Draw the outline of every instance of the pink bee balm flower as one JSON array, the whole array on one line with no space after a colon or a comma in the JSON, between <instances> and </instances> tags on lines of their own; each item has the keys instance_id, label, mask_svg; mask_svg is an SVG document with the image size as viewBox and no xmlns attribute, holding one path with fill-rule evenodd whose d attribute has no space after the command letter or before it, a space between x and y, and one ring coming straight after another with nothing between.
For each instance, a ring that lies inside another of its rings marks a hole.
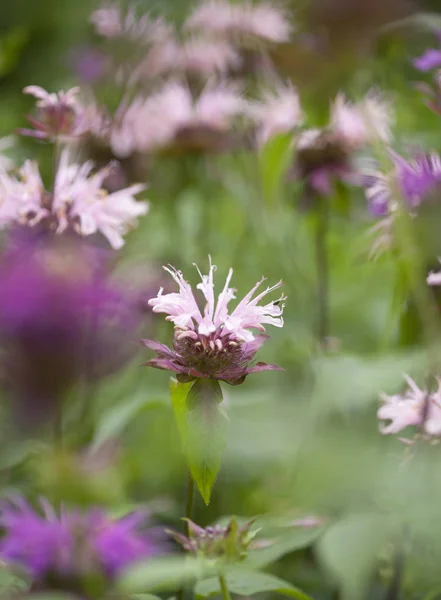
<instances>
[{"instance_id":1,"label":"pink bee balm flower","mask_svg":"<svg viewBox=\"0 0 441 600\"><path fill-rule=\"evenodd\" d=\"M228 42L224 40L209 40L201 38L195 38L189 40L183 44L179 51L177 64L178 70L193 74L199 75L207 78L216 73L223 75L227 73L231 70L237 69L241 66L242 60L240 56L233 46Z\"/></svg>"},{"instance_id":2,"label":"pink bee balm flower","mask_svg":"<svg viewBox=\"0 0 441 600\"><path fill-rule=\"evenodd\" d=\"M289 132L302 123L303 117L299 96L295 88L290 85L286 86L279 85L274 91L266 91L261 102L255 102L250 104L249 113L251 117L256 123L258 127L257 136L258 146L262 145L275 135Z\"/></svg>"},{"instance_id":3,"label":"pink bee balm flower","mask_svg":"<svg viewBox=\"0 0 441 600\"><path fill-rule=\"evenodd\" d=\"M438 388L434 393L420 388L409 376L405 376L408 387L403 394L389 396L384 393L381 397L383 404L377 412L377 416L380 421L390 421L389 425L383 425L381 429L381 433L386 434L392 434L397 433L409 426L418 426L422 432L428 436L437 436L441 435L441 378L437 379Z\"/></svg>"},{"instance_id":4,"label":"pink bee balm flower","mask_svg":"<svg viewBox=\"0 0 441 600\"><path fill-rule=\"evenodd\" d=\"M145 189L145 185L135 185L109 194L103 188L103 183L111 170L112 164L91 175L94 163L88 162L82 165L70 164L66 150L62 155L56 175L53 194L44 189L37 163L26 161L16 177L6 173L0 173L0 227L18 224L33 226L42 221L60 234L71 228L81 235L86 236L98 233L102 234L114 249L119 249L124 243L123 236L135 222L138 217L148 212L148 203L136 202L134 195Z\"/></svg>"},{"instance_id":5,"label":"pink bee balm flower","mask_svg":"<svg viewBox=\"0 0 441 600\"><path fill-rule=\"evenodd\" d=\"M170 29L161 19L153 20L147 15L142 15L138 17L132 6L124 14L117 2L113 4L109 3L102 6L93 12L89 20L93 25L97 34L107 38L114 38L123 37L135 41L140 41L149 42L157 38Z\"/></svg>"},{"instance_id":6,"label":"pink bee balm flower","mask_svg":"<svg viewBox=\"0 0 441 600\"><path fill-rule=\"evenodd\" d=\"M234 118L245 111L246 104L235 85L229 84L207 85L195 101L188 87L178 82L170 82L147 99L136 98L123 114L118 125L114 126L110 138L111 147L117 156L127 156L136 150L145 151L172 149L188 150L203 150L218 149L224 145Z\"/></svg>"},{"instance_id":7,"label":"pink bee balm flower","mask_svg":"<svg viewBox=\"0 0 441 600\"><path fill-rule=\"evenodd\" d=\"M292 27L283 9L268 2L256 3L246 2L239 4L234 4L224 0L208 0L200 5L186 21L184 27L189 30L197 30L235 39L239 38L243 41L259 41L277 43L288 42L292 31Z\"/></svg>"},{"instance_id":8,"label":"pink bee balm flower","mask_svg":"<svg viewBox=\"0 0 441 600\"><path fill-rule=\"evenodd\" d=\"M210 261L210 269L208 275L203 275L199 272L202 281L196 286L202 293L206 302L204 312L201 311L194 296L191 285L184 280L182 273L171 267L164 267L179 286L179 292L164 294L161 288L156 298L151 299L149 303L154 312L167 314L166 319L174 323L175 327L173 350L159 343L149 340L143 340L144 345L157 352L158 357L149 361L145 365L177 372L179 381L188 381L199 378L209 378L223 380L233 385L242 383L248 374L265 370L280 370L278 366L261 363L251 367L251 362L260 347L269 336L263 335L255 335L250 329L265 332L264 324L269 324L279 327L283 327L284 296L263 306L258 304L263 297L283 285L281 281L252 298L264 279L260 280L230 314L228 308L230 301L235 298L234 289L229 287L233 272L230 268L223 290L215 301L213 275L216 268Z\"/></svg>"},{"instance_id":9,"label":"pink bee balm flower","mask_svg":"<svg viewBox=\"0 0 441 600\"><path fill-rule=\"evenodd\" d=\"M351 147L356 148L373 141L377 140L388 143L391 139L391 128L392 114L390 106L373 93L369 93L361 102L355 103L347 102L343 94L339 94L331 106L330 129L341 136Z\"/></svg>"},{"instance_id":10,"label":"pink bee balm flower","mask_svg":"<svg viewBox=\"0 0 441 600\"><path fill-rule=\"evenodd\" d=\"M70 164L66 151L62 156L56 177L52 209L59 218L58 232L62 232L71 224L77 232L84 236L100 233L106 238L114 249L120 249L124 244L123 236L136 221L138 217L147 213L150 205L135 201L134 196L145 189L145 185L139 184L108 194L103 188L103 183L110 171L111 165L91 175L94 163L88 162L82 165Z\"/></svg>"},{"instance_id":11,"label":"pink bee balm flower","mask_svg":"<svg viewBox=\"0 0 441 600\"><path fill-rule=\"evenodd\" d=\"M86 112L77 97L80 90L77 86L65 92L61 91L57 93L50 93L38 86L32 85L24 88L24 93L32 95L37 99L36 106L37 117L28 117L29 122L34 126L34 130L24 129L19 130L20 134L41 139L51 139L61 137L69 137L81 135L87 131L89 127L89 118L86 118ZM91 117L88 112L87 117Z\"/></svg>"}]
</instances>

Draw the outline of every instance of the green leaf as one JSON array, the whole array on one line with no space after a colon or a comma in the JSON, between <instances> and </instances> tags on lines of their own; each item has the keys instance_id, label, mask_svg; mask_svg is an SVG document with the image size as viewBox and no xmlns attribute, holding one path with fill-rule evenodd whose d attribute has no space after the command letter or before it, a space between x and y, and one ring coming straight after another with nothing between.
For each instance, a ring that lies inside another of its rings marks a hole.
<instances>
[{"instance_id":1,"label":"green leaf","mask_svg":"<svg viewBox=\"0 0 441 600\"><path fill-rule=\"evenodd\" d=\"M218 381L207 379L199 379L193 385L177 383L174 379L171 383L171 396L176 420L181 437L183 448L190 473L204 501L208 505L210 501L211 492L220 469L226 441L228 418L219 406L222 401L222 392Z\"/></svg>"},{"instance_id":2,"label":"green leaf","mask_svg":"<svg viewBox=\"0 0 441 600\"><path fill-rule=\"evenodd\" d=\"M127 570L116 585L122 594L133 594L152 591L165 590L174 590L187 584L197 579L211 575L213 572L210 566L204 561L188 557L174 556L170 556L165 558L150 559L144 563L140 563Z\"/></svg>"},{"instance_id":3,"label":"green leaf","mask_svg":"<svg viewBox=\"0 0 441 600\"><path fill-rule=\"evenodd\" d=\"M13 573L5 566L1 566L0 569L0 597L2 597L8 593L16 592L19 590L24 590L27 588L27 584L24 580L19 578Z\"/></svg>"},{"instance_id":4,"label":"green leaf","mask_svg":"<svg viewBox=\"0 0 441 600\"><path fill-rule=\"evenodd\" d=\"M180 383L172 377L170 383L170 394L176 422L181 438L182 445L185 447L187 439L187 429L186 418L187 408L186 401L188 393L193 384L191 383Z\"/></svg>"},{"instance_id":5,"label":"green leaf","mask_svg":"<svg viewBox=\"0 0 441 600\"><path fill-rule=\"evenodd\" d=\"M204 502L208 505L210 501L211 492L219 472L226 443L226 437L228 418L219 406L222 401L222 392L219 384L216 380L202 379L195 382L189 392L187 398L187 420L188 434L186 446L186 453L189 469Z\"/></svg>"},{"instance_id":6,"label":"green leaf","mask_svg":"<svg viewBox=\"0 0 441 600\"><path fill-rule=\"evenodd\" d=\"M260 151L260 167L264 197L268 205L273 205L279 195L287 171L292 162L293 152L293 146L292 142L293 138L292 132L287 134L277 135L269 139Z\"/></svg>"},{"instance_id":7,"label":"green leaf","mask_svg":"<svg viewBox=\"0 0 441 600\"><path fill-rule=\"evenodd\" d=\"M276 561L285 554L304 548L312 544L324 532L324 526L307 529L299 528L291 533L274 538L270 546L262 549L250 550L242 564L255 568L261 568Z\"/></svg>"},{"instance_id":8,"label":"green leaf","mask_svg":"<svg viewBox=\"0 0 441 600\"><path fill-rule=\"evenodd\" d=\"M281 579L268 574L240 569L234 569L227 573L225 577L228 588L230 592L241 596L250 596L262 592L273 592L299 600L311 600L310 597L289 583ZM219 579L215 577L198 582L195 588L195 592L196 598L201 599L219 594L221 590L220 586Z\"/></svg>"},{"instance_id":9,"label":"green leaf","mask_svg":"<svg viewBox=\"0 0 441 600\"><path fill-rule=\"evenodd\" d=\"M379 556L392 532L390 520L382 515L370 514L362 514L358 515L351 515L330 526L318 545L319 557L341 587L341 596L343 600L357 600L365 597L366 588Z\"/></svg>"},{"instance_id":10,"label":"green leaf","mask_svg":"<svg viewBox=\"0 0 441 600\"><path fill-rule=\"evenodd\" d=\"M147 397L144 393L134 397L131 401L122 403L112 407L103 417L100 422L94 437L93 447L99 447L108 440L116 437L143 411L149 408L154 408L164 405L166 399L159 396L153 396Z\"/></svg>"},{"instance_id":11,"label":"green leaf","mask_svg":"<svg viewBox=\"0 0 441 600\"><path fill-rule=\"evenodd\" d=\"M29 38L28 31L23 27L16 27L1 37L0 38L0 76L4 76L7 75L15 69L20 59L23 50L27 43Z\"/></svg>"}]
</instances>

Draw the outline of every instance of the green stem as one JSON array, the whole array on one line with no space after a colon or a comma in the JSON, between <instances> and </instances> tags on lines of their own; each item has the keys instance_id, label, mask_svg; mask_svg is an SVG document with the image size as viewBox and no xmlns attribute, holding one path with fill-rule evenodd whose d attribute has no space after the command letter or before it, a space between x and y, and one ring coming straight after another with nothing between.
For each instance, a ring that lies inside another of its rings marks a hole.
<instances>
[{"instance_id":1,"label":"green stem","mask_svg":"<svg viewBox=\"0 0 441 600\"><path fill-rule=\"evenodd\" d=\"M329 333L329 266L327 242L329 218L327 200L320 198L317 213L317 223L315 245L316 243L316 255L317 277L318 281L317 288L318 316L317 334L321 347L326 349Z\"/></svg>"},{"instance_id":2,"label":"green stem","mask_svg":"<svg viewBox=\"0 0 441 600\"><path fill-rule=\"evenodd\" d=\"M185 519L191 519L193 510L194 498L194 482L192 477L190 473L188 473L187 492L186 504L185 511ZM183 587L178 591L177 598L179 600L183 600L185 591ZM190 534L190 530L188 520L186 526L186 531L188 537Z\"/></svg>"},{"instance_id":3,"label":"green stem","mask_svg":"<svg viewBox=\"0 0 441 600\"><path fill-rule=\"evenodd\" d=\"M191 519L193 510L194 496L194 482L192 477L190 473L188 475L187 491L187 495L185 515L186 519ZM189 526L187 521L187 535L189 535Z\"/></svg>"},{"instance_id":4,"label":"green stem","mask_svg":"<svg viewBox=\"0 0 441 600\"><path fill-rule=\"evenodd\" d=\"M222 596L223 600L231 600L231 596L227 586L226 580L224 575L222 574L220 575L219 576L219 581L222 593Z\"/></svg>"},{"instance_id":5,"label":"green stem","mask_svg":"<svg viewBox=\"0 0 441 600\"><path fill-rule=\"evenodd\" d=\"M397 550L394 562L393 575L389 587L386 592L385 600L399 600L401 596L400 590L402 581L404 566L404 559L403 550Z\"/></svg>"}]
</instances>

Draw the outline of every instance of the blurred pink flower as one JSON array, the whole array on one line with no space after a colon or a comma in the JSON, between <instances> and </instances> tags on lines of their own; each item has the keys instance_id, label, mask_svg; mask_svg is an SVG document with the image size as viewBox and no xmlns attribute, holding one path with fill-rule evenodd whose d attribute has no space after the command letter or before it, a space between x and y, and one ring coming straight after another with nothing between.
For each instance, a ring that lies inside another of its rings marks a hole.
<instances>
[{"instance_id":1,"label":"blurred pink flower","mask_svg":"<svg viewBox=\"0 0 441 600\"><path fill-rule=\"evenodd\" d=\"M66 150L62 155L56 175L53 194L44 189L37 163L27 160L16 177L5 173L0 173L0 226L4 227L15 224L34 225L44 220L60 234L70 228L85 236L100 232L114 249L119 249L124 243L123 236L135 222L138 217L148 212L148 204L135 201L134 195L145 189L145 185L136 185L108 194L102 187L104 179L108 176L111 165L91 175L94 163L88 162L82 165L70 164Z\"/></svg>"},{"instance_id":2,"label":"blurred pink flower","mask_svg":"<svg viewBox=\"0 0 441 600\"><path fill-rule=\"evenodd\" d=\"M257 141L259 146L265 144L269 139L275 135L289 132L302 123L303 117L299 96L295 88L290 85L279 85L273 90L266 90L261 101L250 103L249 110L249 114L258 127L257 136Z\"/></svg>"},{"instance_id":3,"label":"blurred pink flower","mask_svg":"<svg viewBox=\"0 0 441 600\"><path fill-rule=\"evenodd\" d=\"M381 426L381 433L386 434L392 434L397 433L409 426L418 426L427 436L437 436L441 435L441 379L437 379L438 390L431 392L419 388L415 382L408 376L405 377L408 387L403 394L391 396L384 394L381 397L383 404L377 412L377 416L380 421L390 421L390 424Z\"/></svg>"},{"instance_id":4,"label":"blurred pink flower","mask_svg":"<svg viewBox=\"0 0 441 600\"><path fill-rule=\"evenodd\" d=\"M441 285L441 272L430 272L426 280L428 285L435 286Z\"/></svg>"},{"instance_id":5,"label":"blurred pink flower","mask_svg":"<svg viewBox=\"0 0 441 600\"><path fill-rule=\"evenodd\" d=\"M42 180L39 171L37 163L29 160L18 170L18 177L4 172L0 172L0 227L3 228L13 223L26 224L35 225L48 215L49 211L45 204L45 192Z\"/></svg>"},{"instance_id":6,"label":"blurred pink flower","mask_svg":"<svg viewBox=\"0 0 441 600\"><path fill-rule=\"evenodd\" d=\"M92 104L86 106L82 104L78 98L80 88L76 87L64 92L50 93L38 86L31 85L23 89L24 93L32 95L37 99L36 106L36 117L27 117L35 129L19 129L20 134L41 139L67 139L79 136L100 126L101 117L96 107Z\"/></svg>"},{"instance_id":7,"label":"blurred pink flower","mask_svg":"<svg viewBox=\"0 0 441 600\"><path fill-rule=\"evenodd\" d=\"M97 33L105 37L115 37L122 34L121 12L120 7L116 4L109 4L94 11L90 17L90 21L94 26Z\"/></svg>"},{"instance_id":8,"label":"blurred pink flower","mask_svg":"<svg viewBox=\"0 0 441 600\"><path fill-rule=\"evenodd\" d=\"M242 59L233 46L226 40L206 39L202 37L195 37L180 43L173 37L169 37L151 47L142 61L135 67L130 79L136 81L148 80L160 76L184 73L191 76L196 76L208 79L216 75L224 75L233 70L237 70L242 64Z\"/></svg>"},{"instance_id":9,"label":"blurred pink flower","mask_svg":"<svg viewBox=\"0 0 441 600\"><path fill-rule=\"evenodd\" d=\"M230 314L227 306L234 297L234 289L229 287L234 270L230 269L223 289L216 300L214 294L214 282L213 275L216 268L210 261L210 269L208 275L203 275L199 272L202 281L196 286L202 293L206 303L203 313L199 308L191 286L183 277L182 273L171 267L164 267L179 286L180 291L166 294L160 289L157 297L151 299L149 303L155 313L163 313L167 315L166 319L174 323L175 327L173 350L152 340L143 340L144 344L157 353L157 358L151 360L145 365L177 372L179 381L188 381L199 378L219 379L234 385L242 383L248 374L268 370L278 370L278 366L261 363L251 367L251 361L268 336L262 335L255 336L251 329L264 332L266 323L282 328L283 320L284 296L263 306L258 304L266 295L282 286L282 280L252 298L264 280L259 281Z\"/></svg>"},{"instance_id":10,"label":"blurred pink flower","mask_svg":"<svg viewBox=\"0 0 441 600\"><path fill-rule=\"evenodd\" d=\"M130 6L124 14L121 7L118 3L109 3L103 5L92 13L90 20L95 29L96 33L104 37L111 38L124 37L131 40L151 43L160 39L169 34L171 28L161 19L152 19L146 14L138 16L134 8Z\"/></svg>"},{"instance_id":11,"label":"blurred pink flower","mask_svg":"<svg viewBox=\"0 0 441 600\"><path fill-rule=\"evenodd\" d=\"M52 210L58 217L58 233L63 232L70 224L80 235L87 236L100 232L108 241L114 249L120 249L124 244L123 236L136 221L138 217L147 213L149 207L147 203L136 202L134 196L145 189L145 185L139 184L108 194L103 188L103 183L109 173L111 165L91 175L94 163L88 162L81 165L75 164L70 164L67 152L62 155L56 177Z\"/></svg>"},{"instance_id":12,"label":"blurred pink flower","mask_svg":"<svg viewBox=\"0 0 441 600\"><path fill-rule=\"evenodd\" d=\"M339 94L331 105L330 128L337 134L351 147L355 149L370 142L376 141L389 142L392 136L391 132L392 112L390 105L371 92L364 99L357 103L348 102L345 98L343 94Z\"/></svg>"},{"instance_id":13,"label":"blurred pink flower","mask_svg":"<svg viewBox=\"0 0 441 600\"><path fill-rule=\"evenodd\" d=\"M110 136L110 144L113 151L119 157L127 156L136 150L143 151L150 151L169 148L175 144L179 146L193 141L193 136L199 132L212 134L207 138L207 150L210 143L216 142L216 134L228 133L234 117L245 112L246 103L240 94L238 87L233 84L208 84L197 99L193 99L190 89L181 83L172 81L168 83L160 90L147 98L137 97L123 113L112 129Z\"/></svg>"},{"instance_id":14,"label":"blurred pink flower","mask_svg":"<svg viewBox=\"0 0 441 600\"><path fill-rule=\"evenodd\" d=\"M207 0L195 9L183 26L189 30L199 30L204 33L215 34L230 38L240 39L244 41L260 41L276 43L288 42L292 31L292 27L287 18L285 11L279 6L267 2L263 2L254 4L248 1L238 4L231 3L226 0Z\"/></svg>"},{"instance_id":15,"label":"blurred pink flower","mask_svg":"<svg viewBox=\"0 0 441 600\"><path fill-rule=\"evenodd\" d=\"M230 43L224 40L211 40L200 38L196 38L185 41L182 46L178 58L178 67L180 71L200 75L207 78L216 74L225 74L232 69L238 69L241 65L242 60L239 54Z\"/></svg>"}]
</instances>

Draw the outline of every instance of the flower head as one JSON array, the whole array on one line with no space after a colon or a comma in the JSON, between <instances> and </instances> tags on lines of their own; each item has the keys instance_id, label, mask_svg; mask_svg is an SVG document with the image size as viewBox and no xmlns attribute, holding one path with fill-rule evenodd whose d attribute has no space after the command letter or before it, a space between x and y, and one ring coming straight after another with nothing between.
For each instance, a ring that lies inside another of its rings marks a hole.
<instances>
[{"instance_id":1,"label":"flower head","mask_svg":"<svg viewBox=\"0 0 441 600\"><path fill-rule=\"evenodd\" d=\"M41 139L52 139L78 136L88 131L91 127L91 120L96 120L96 115L92 115L91 110L86 110L79 101L77 97L80 91L78 87L73 88L65 92L61 91L57 93L49 93L39 86L31 85L24 88L24 93L32 95L37 99L36 106L36 117L28 117L29 122L34 126L34 130L23 129L19 130L21 134Z\"/></svg>"},{"instance_id":2,"label":"flower head","mask_svg":"<svg viewBox=\"0 0 441 600\"><path fill-rule=\"evenodd\" d=\"M391 134L390 126L391 120L391 110L388 104L381 100L371 92L362 101L354 104L346 101L343 95L339 94L331 106L331 111L330 128L336 133L351 147L355 149L377 139L383 142L390 142Z\"/></svg>"},{"instance_id":3,"label":"flower head","mask_svg":"<svg viewBox=\"0 0 441 600\"><path fill-rule=\"evenodd\" d=\"M232 518L230 522L225 526L217 525L204 528L203 529L187 518L188 528L188 537L175 532L170 532L177 542L182 545L185 550L197 556L201 556L210 560L226 562L236 562L242 560L246 556L248 547L259 530L250 531L254 521L252 520L239 527L235 518Z\"/></svg>"},{"instance_id":4,"label":"flower head","mask_svg":"<svg viewBox=\"0 0 441 600\"><path fill-rule=\"evenodd\" d=\"M299 96L296 90L290 85L284 86L280 85L273 91L268 91L264 94L261 102L250 103L249 110L249 114L258 127L257 136L258 146L263 145L270 138L275 135L289 132L302 123L303 117Z\"/></svg>"},{"instance_id":5,"label":"flower head","mask_svg":"<svg viewBox=\"0 0 441 600\"><path fill-rule=\"evenodd\" d=\"M429 49L421 56L413 60L414 67L420 71L426 72L431 70L437 68L441 67L441 48ZM441 31L439 31L437 35L438 41L441 46Z\"/></svg>"},{"instance_id":6,"label":"flower head","mask_svg":"<svg viewBox=\"0 0 441 600\"><path fill-rule=\"evenodd\" d=\"M19 171L18 178L0 171L0 226L4 227L17 224L34 226L42 221L60 234L68 230L73 230L83 236L99 233L105 237L114 249L120 249L124 243L123 237L140 216L148 213L148 204L135 201L134 195L145 189L145 185L136 185L108 194L103 187L104 181L112 169L112 164L91 175L94 163L88 162L81 165L70 162L68 153L64 150L57 170L53 193L45 192L37 164L28 160Z\"/></svg>"},{"instance_id":7,"label":"flower head","mask_svg":"<svg viewBox=\"0 0 441 600\"><path fill-rule=\"evenodd\" d=\"M94 164L88 163L81 165L69 163L68 153L62 155L56 177L52 210L59 218L58 232L62 232L70 225L79 233L85 237L100 232L115 250L122 247L124 243L123 237L138 218L148 212L148 204L137 202L133 196L145 189L145 185L139 184L108 194L103 188L103 183L109 173L110 166L90 175Z\"/></svg>"},{"instance_id":8,"label":"flower head","mask_svg":"<svg viewBox=\"0 0 441 600\"><path fill-rule=\"evenodd\" d=\"M177 61L174 66L173 70L208 78L213 76L213 74L224 75L233 70L237 70L241 66L242 60L234 46L225 40L211 40L200 37L196 37L186 41L179 49L177 56Z\"/></svg>"},{"instance_id":9,"label":"flower head","mask_svg":"<svg viewBox=\"0 0 441 600\"><path fill-rule=\"evenodd\" d=\"M41 501L42 512L37 512L22 497L4 504L0 511L0 523L4 531L4 536L0 542L0 558L12 566L22 568L32 579L32 583L44 590L57 589L64 591L82 592L88 576L94 575L102 578L105 586L109 585L117 574L135 562L158 554L160 550L154 538L147 532L142 533L140 526L145 517L140 514L133 514L120 519L112 519L99 509L94 509L87 512L63 509L59 515L46 500Z\"/></svg>"},{"instance_id":10,"label":"flower head","mask_svg":"<svg viewBox=\"0 0 441 600\"><path fill-rule=\"evenodd\" d=\"M428 154L422 154L408 161L397 153L391 152L393 163L393 168L391 172L386 174L380 173L368 173L365 180L366 196L372 213L376 216L381 216L394 211L397 207L397 203L394 197L395 193L400 193L409 210L414 210L436 190L441 187L441 160L438 154L434 153Z\"/></svg>"},{"instance_id":11,"label":"flower head","mask_svg":"<svg viewBox=\"0 0 441 600\"><path fill-rule=\"evenodd\" d=\"M417 426L424 435L431 436L441 436L441 379L437 378L437 390L432 392L419 388L415 382L408 376L406 376L407 388L403 394L390 396L385 394L381 397L383 404L377 412L377 416L380 421L389 421L390 423L382 426L381 431L384 434L393 434L398 433L409 426Z\"/></svg>"},{"instance_id":12,"label":"flower head","mask_svg":"<svg viewBox=\"0 0 441 600\"><path fill-rule=\"evenodd\" d=\"M111 147L118 156L127 156L136 150L143 151L166 150L174 152L195 151L217 151L228 147L233 119L245 111L245 103L236 85L230 84L208 84L196 100L193 99L190 89L181 83L171 81L161 89L146 99L138 98L124 111L119 123L114 126L110 138Z\"/></svg>"},{"instance_id":13,"label":"flower head","mask_svg":"<svg viewBox=\"0 0 441 600\"><path fill-rule=\"evenodd\" d=\"M247 43L265 42L275 43L288 42L292 31L292 27L283 9L268 2L262 2L254 4L248 1L238 4L231 3L226 0L205 0L190 16L185 23L184 27L189 30L196 30Z\"/></svg>"},{"instance_id":14,"label":"flower head","mask_svg":"<svg viewBox=\"0 0 441 600\"><path fill-rule=\"evenodd\" d=\"M108 3L93 12L89 20L93 25L97 34L107 38L114 38L123 37L133 41L150 42L161 37L164 33L169 31L169 27L160 19L156 20L152 20L148 15L137 16L133 7L129 7L126 13L123 12L121 6L117 3Z\"/></svg>"},{"instance_id":15,"label":"flower head","mask_svg":"<svg viewBox=\"0 0 441 600\"><path fill-rule=\"evenodd\" d=\"M325 129L312 129L301 132L296 139L296 158L294 170L296 177L305 182L305 186L308 194L323 196L329 196L332 191L333 180L351 181L356 178L354 169L351 163L347 146L343 143L338 135Z\"/></svg>"},{"instance_id":16,"label":"flower head","mask_svg":"<svg viewBox=\"0 0 441 600\"><path fill-rule=\"evenodd\" d=\"M281 281L252 298L264 279L257 283L230 314L228 308L229 302L235 298L234 289L229 287L233 272L230 268L223 290L215 301L213 275L216 267L210 263L209 275L200 274L202 282L196 287L202 292L206 302L204 310L200 310L189 283L185 281L181 272L170 267L165 267L179 286L179 292L165 294L160 290L157 297L148 301L154 312L167 314L166 319L172 322L175 326L173 350L156 342L144 340L145 345L156 352L158 357L149 361L146 365L178 372L178 379L187 381L199 378L209 378L223 380L233 384L241 383L248 374L261 371L279 369L275 366L259 363L254 366L249 366L257 351L268 337L263 335L255 336L251 329L265 332L264 325L269 324L279 327L283 327L284 296L263 306L257 303L265 296L282 285Z\"/></svg>"}]
</instances>

